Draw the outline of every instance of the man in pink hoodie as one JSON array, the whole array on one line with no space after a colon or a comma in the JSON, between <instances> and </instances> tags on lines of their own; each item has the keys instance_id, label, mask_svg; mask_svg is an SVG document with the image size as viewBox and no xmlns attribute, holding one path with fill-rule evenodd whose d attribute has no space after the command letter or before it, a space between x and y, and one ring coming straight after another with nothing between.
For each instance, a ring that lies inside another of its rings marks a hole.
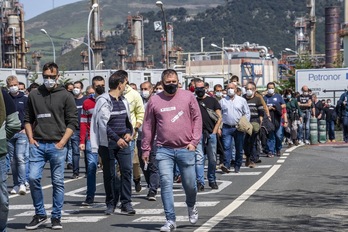
<instances>
[{"instance_id":1,"label":"man in pink hoodie","mask_svg":"<svg viewBox=\"0 0 348 232\"><path fill-rule=\"evenodd\" d=\"M172 231L176 229L173 190L173 172L174 164L178 165L182 178L182 183L186 196L186 203L188 207L189 220L191 224L195 224L198 219L198 212L196 206L196 198L197 192L195 166L195 150L200 140L202 133L202 120L200 110L197 101L192 93L186 90L178 89L178 76L175 70L169 69L163 71L162 76L162 80L164 91L161 93L152 97L148 103L143 126L143 138L142 142L143 158L144 162L148 164L149 156L156 134L157 148L156 155L160 176L161 195L167 222L161 227L160 231Z\"/></svg>"}]
</instances>

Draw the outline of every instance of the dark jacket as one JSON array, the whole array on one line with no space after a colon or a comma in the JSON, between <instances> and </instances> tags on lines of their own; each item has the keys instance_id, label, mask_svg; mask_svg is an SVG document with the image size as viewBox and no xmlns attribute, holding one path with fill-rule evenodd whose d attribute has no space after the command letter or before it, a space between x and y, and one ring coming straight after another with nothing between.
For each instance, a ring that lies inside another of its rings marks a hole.
<instances>
[{"instance_id":1,"label":"dark jacket","mask_svg":"<svg viewBox=\"0 0 348 232\"><path fill-rule=\"evenodd\" d=\"M19 91L18 94L19 95L14 96L10 94L14 102L19 115L19 119L20 119L22 125L21 129L24 129L24 121L25 111L27 104L28 98L24 93Z\"/></svg>"},{"instance_id":2,"label":"dark jacket","mask_svg":"<svg viewBox=\"0 0 348 232\"><path fill-rule=\"evenodd\" d=\"M16 110L15 104L11 98L8 93L0 88L0 157L6 155L7 153L7 140L13 137L13 135L19 131L21 126L20 121L18 117L18 113Z\"/></svg>"},{"instance_id":3,"label":"dark jacket","mask_svg":"<svg viewBox=\"0 0 348 232\"><path fill-rule=\"evenodd\" d=\"M49 92L43 84L37 90L33 90L29 96L24 122L32 124L33 128L33 136L35 140L56 141L60 141L68 127L74 132L78 125L78 114L74 98L63 86L58 86L50 91Z\"/></svg>"}]
</instances>

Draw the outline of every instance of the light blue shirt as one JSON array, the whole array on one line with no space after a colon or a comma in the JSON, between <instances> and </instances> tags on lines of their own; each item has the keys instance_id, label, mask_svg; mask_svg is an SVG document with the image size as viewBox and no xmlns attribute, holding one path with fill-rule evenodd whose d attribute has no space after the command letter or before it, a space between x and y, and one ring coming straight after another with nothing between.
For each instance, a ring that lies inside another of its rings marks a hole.
<instances>
[{"instance_id":1,"label":"light blue shirt","mask_svg":"<svg viewBox=\"0 0 348 232\"><path fill-rule=\"evenodd\" d=\"M221 106L222 112L222 120L223 124L226 124L232 126L236 126L241 118L244 114L247 118L249 122L250 120L250 110L246 100L242 97L235 95L233 99L231 99L228 95L227 97L220 100L219 102Z\"/></svg>"}]
</instances>

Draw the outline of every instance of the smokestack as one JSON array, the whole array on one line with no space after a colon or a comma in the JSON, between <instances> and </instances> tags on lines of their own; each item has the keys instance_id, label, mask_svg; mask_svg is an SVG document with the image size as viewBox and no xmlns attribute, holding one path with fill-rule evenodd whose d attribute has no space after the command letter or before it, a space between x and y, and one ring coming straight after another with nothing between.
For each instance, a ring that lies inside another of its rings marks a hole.
<instances>
[{"instance_id":1,"label":"smokestack","mask_svg":"<svg viewBox=\"0 0 348 232\"><path fill-rule=\"evenodd\" d=\"M339 7L338 7L332 6L334 7L329 7L325 8L325 45L326 65L325 63L326 68L334 68L334 63L337 61L338 55L340 51L340 39L339 35L340 25L340 21L339 17L340 11Z\"/></svg>"}]
</instances>

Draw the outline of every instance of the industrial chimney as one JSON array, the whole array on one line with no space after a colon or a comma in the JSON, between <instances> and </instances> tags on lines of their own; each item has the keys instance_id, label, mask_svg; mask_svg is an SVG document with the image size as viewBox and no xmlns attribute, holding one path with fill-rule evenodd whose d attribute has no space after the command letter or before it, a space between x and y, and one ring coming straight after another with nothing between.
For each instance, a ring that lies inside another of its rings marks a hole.
<instances>
[{"instance_id":1,"label":"industrial chimney","mask_svg":"<svg viewBox=\"0 0 348 232\"><path fill-rule=\"evenodd\" d=\"M325 48L326 62L325 64L326 68L333 68L334 64L337 60L340 50L340 38L339 34L340 28L340 21L339 14L340 16L340 11L339 7L335 6L331 6L333 7L329 7L325 8Z\"/></svg>"}]
</instances>

